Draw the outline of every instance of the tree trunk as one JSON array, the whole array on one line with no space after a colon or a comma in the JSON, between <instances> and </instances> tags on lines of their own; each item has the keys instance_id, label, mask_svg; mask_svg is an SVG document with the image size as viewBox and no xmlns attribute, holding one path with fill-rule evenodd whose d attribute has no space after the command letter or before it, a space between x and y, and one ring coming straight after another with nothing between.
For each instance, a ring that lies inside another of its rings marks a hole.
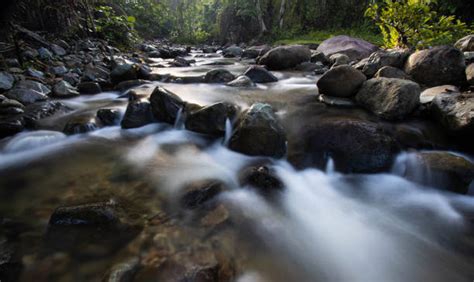
<instances>
[{"instance_id":1,"label":"tree trunk","mask_svg":"<svg viewBox=\"0 0 474 282\"><path fill-rule=\"evenodd\" d=\"M279 28L282 29L284 24L284 16L286 9L286 0L281 0L279 16Z\"/></svg>"},{"instance_id":2,"label":"tree trunk","mask_svg":"<svg viewBox=\"0 0 474 282\"><path fill-rule=\"evenodd\" d=\"M267 32L267 28L264 21L263 16L263 14L261 8L261 4L260 0L256 0L255 2L257 11L257 16L260 26L260 33L263 34Z\"/></svg>"}]
</instances>

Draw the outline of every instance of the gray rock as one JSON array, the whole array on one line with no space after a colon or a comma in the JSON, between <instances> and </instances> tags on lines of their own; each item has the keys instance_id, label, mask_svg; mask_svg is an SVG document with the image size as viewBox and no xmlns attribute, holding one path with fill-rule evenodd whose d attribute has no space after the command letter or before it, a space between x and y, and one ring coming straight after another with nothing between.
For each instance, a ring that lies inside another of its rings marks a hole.
<instances>
[{"instance_id":1,"label":"gray rock","mask_svg":"<svg viewBox=\"0 0 474 282\"><path fill-rule=\"evenodd\" d=\"M378 51L371 54L368 59L367 63L363 66L362 72L368 77L373 77L380 68L387 66L391 66L397 68L403 68L405 62L409 55L409 52L405 50L396 50L392 51Z\"/></svg>"},{"instance_id":2,"label":"gray rock","mask_svg":"<svg viewBox=\"0 0 474 282\"><path fill-rule=\"evenodd\" d=\"M331 63L332 67L335 67L343 65L349 65L350 61L351 62L350 58L346 55L341 53L337 53L332 55L329 57L330 65Z\"/></svg>"},{"instance_id":3,"label":"gray rock","mask_svg":"<svg viewBox=\"0 0 474 282\"><path fill-rule=\"evenodd\" d=\"M466 75L467 81L469 84L474 86L474 63L471 63L471 64L467 66L466 71Z\"/></svg>"},{"instance_id":4,"label":"gray rock","mask_svg":"<svg viewBox=\"0 0 474 282\"><path fill-rule=\"evenodd\" d=\"M116 125L119 123L121 114L119 110L115 109L99 109L96 114L97 118L101 123L104 126L111 126Z\"/></svg>"},{"instance_id":5,"label":"gray rock","mask_svg":"<svg viewBox=\"0 0 474 282\"><path fill-rule=\"evenodd\" d=\"M474 51L474 35L471 34L464 37L457 41L454 46L464 52L470 52Z\"/></svg>"},{"instance_id":6,"label":"gray rock","mask_svg":"<svg viewBox=\"0 0 474 282\"><path fill-rule=\"evenodd\" d=\"M435 118L445 126L445 128L454 133L461 133L472 134L474 127L474 94L461 94L451 93L449 94L444 94L438 95L432 100L431 108L434 114Z\"/></svg>"},{"instance_id":7,"label":"gray rock","mask_svg":"<svg viewBox=\"0 0 474 282\"><path fill-rule=\"evenodd\" d=\"M94 119L87 115L83 115L85 116L76 116L70 119L66 124L63 130L64 133L70 135L77 134L81 134L93 131L97 129L98 127Z\"/></svg>"},{"instance_id":8,"label":"gray rock","mask_svg":"<svg viewBox=\"0 0 474 282\"><path fill-rule=\"evenodd\" d=\"M451 85L441 85L443 86L438 86L426 89L420 94L420 103L423 104L431 103L435 97L441 94L459 94L460 92L459 88L455 86Z\"/></svg>"},{"instance_id":9,"label":"gray rock","mask_svg":"<svg viewBox=\"0 0 474 282\"><path fill-rule=\"evenodd\" d=\"M270 47L266 45L261 45L263 46L253 46L244 50L242 54L242 58L253 59L263 55L271 49Z\"/></svg>"},{"instance_id":10,"label":"gray rock","mask_svg":"<svg viewBox=\"0 0 474 282\"><path fill-rule=\"evenodd\" d=\"M311 56L311 60L310 61L314 63L319 62L320 62L325 65L328 65L330 61L329 60L323 52L319 51L313 51Z\"/></svg>"},{"instance_id":11,"label":"gray rock","mask_svg":"<svg viewBox=\"0 0 474 282\"><path fill-rule=\"evenodd\" d=\"M98 94L102 92L101 86L96 82L89 81L87 82L81 82L78 86L78 91L82 94Z\"/></svg>"},{"instance_id":12,"label":"gray rock","mask_svg":"<svg viewBox=\"0 0 474 282\"><path fill-rule=\"evenodd\" d=\"M38 49L38 54L40 58L40 59L44 60L48 60L52 59L53 55L49 50L43 47L42 47Z\"/></svg>"},{"instance_id":13,"label":"gray rock","mask_svg":"<svg viewBox=\"0 0 474 282\"><path fill-rule=\"evenodd\" d=\"M154 116L158 121L165 122L170 124L174 124L177 118L179 113L184 111L185 104L180 97L162 87L156 87L150 97L151 109Z\"/></svg>"},{"instance_id":14,"label":"gray rock","mask_svg":"<svg viewBox=\"0 0 474 282\"><path fill-rule=\"evenodd\" d=\"M33 90L40 93L44 95L48 95L52 92L51 91L47 86L42 83L36 81L30 80L21 80L15 85L15 89L28 89Z\"/></svg>"},{"instance_id":15,"label":"gray rock","mask_svg":"<svg viewBox=\"0 0 474 282\"><path fill-rule=\"evenodd\" d=\"M68 69L64 66L56 66L58 67L53 67L52 69L52 73L57 76L62 76L68 72Z\"/></svg>"},{"instance_id":16,"label":"gray rock","mask_svg":"<svg viewBox=\"0 0 474 282\"><path fill-rule=\"evenodd\" d=\"M60 56L65 56L67 54L66 50L62 47L58 45L54 44L52 44L50 45L51 49L55 55Z\"/></svg>"},{"instance_id":17,"label":"gray rock","mask_svg":"<svg viewBox=\"0 0 474 282\"><path fill-rule=\"evenodd\" d=\"M459 50L449 46L439 46L433 48L419 51L411 55L405 65L405 72L412 77L415 81L428 86L437 86L446 84L459 85L463 83L466 79L465 74L465 62L463 53L459 51Z\"/></svg>"},{"instance_id":18,"label":"gray rock","mask_svg":"<svg viewBox=\"0 0 474 282\"><path fill-rule=\"evenodd\" d=\"M299 64L311 60L311 53L310 49L306 46L298 45L292 45L288 46L282 46L274 48L269 51L258 60L258 64L267 66L268 69L273 70L280 70L289 69L295 67Z\"/></svg>"},{"instance_id":19,"label":"gray rock","mask_svg":"<svg viewBox=\"0 0 474 282\"><path fill-rule=\"evenodd\" d=\"M255 86L255 83L248 77L244 75L242 75L227 83L226 84L227 86L236 87L251 87Z\"/></svg>"},{"instance_id":20,"label":"gray rock","mask_svg":"<svg viewBox=\"0 0 474 282\"><path fill-rule=\"evenodd\" d=\"M320 94L324 94L332 96L341 97L350 97L356 94L358 90L361 86L366 80L365 75L361 72L350 66L346 65L342 65L333 68L328 71L318 80L317 84Z\"/></svg>"},{"instance_id":21,"label":"gray rock","mask_svg":"<svg viewBox=\"0 0 474 282\"><path fill-rule=\"evenodd\" d=\"M286 151L286 135L276 116L273 111L272 107L268 104L256 103L251 106L247 111L242 114L230 139L229 144L230 149L241 153L253 156L266 156L280 158L284 156Z\"/></svg>"},{"instance_id":22,"label":"gray rock","mask_svg":"<svg viewBox=\"0 0 474 282\"><path fill-rule=\"evenodd\" d=\"M308 72L312 72L316 70L321 69L321 66L315 63L309 62L303 62L295 67L295 70L299 71Z\"/></svg>"},{"instance_id":23,"label":"gray rock","mask_svg":"<svg viewBox=\"0 0 474 282\"><path fill-rule=\"evenodd\" d=\"M45 77L44 73L33 68L28 68L25 73L25 75L35 78L42 79L46 78Z\"/></svg>"},{"instance_id":24,"label":"gray rock","mask_svg":"<svg viewBox=\"0 0 474 282\"><path fill-rule=\"evenodd\" d=\"M76 87L74 87L67 82L63 80L54 85L52 94L56 97L61 98L68 98L75 97L80 95Z\"/></svg>"},{"instance_id":25,"label":"gray rock","mask_svg":"<svg viewBox=\"0 0 474 282\"><path fill-rule=\"evenodd\" d=\"M231 81L235 79L235 77L232 73L225 69L215 69L206 73L204 80L207 83L226 83Z\"/></svg>"},{"instance_id":26,"label":"gray rock","mask_svg":"<svg viewBox=\"0 0 474 282\"><path fill-rule=\"evenodd\" d=\"M123 81L132 80L138 79L139 73L139 68L137 65L131 64L122 64L114 68L110 74L110 78L113 84L117 84Z\"/></svg>"},{"instance_id":27,"label":"gray rock","mask_svg":"<svg viewBox=\"0 0 474 282\"><path fill-rule=\"evenodd\" d=\"M248 77L249 78L255 83L266 83L277 82L278 78L276 77L269 71L263 67L259 66L250 66L243 74L243 75Z\"/></svg>"},{"instance_id":28,"label":"gray rock","mask_svg":"<svg viewBox=\"0 0 474 282\"><path fill-rule=\"evenodd\" d=\"M415 110L419 105L420 94L421 90L418 84L414 82L406 80L387 78L373 78L365 82L355 97L357 103L379 116L386 119L391 120L403 119L404 118Z\"/></svg>"},{"instance_id":29,"label":"gray rock","mask_svg":"<svg viewBox=\"0 0 474 282\"><path fill-rule=\"evenodd\" d=\"M48 99L48 96L45 95L32 89L31 89L14 88L6 93L5 96L11 99L17 100L19 102L25 105L26 105L41 101L44 101Z\"/></svg>"},{"instance_id":30,"label":"gray rock","mask_svg":"<svg viewBox=\"0 0 474 282\"><path fill-rule=\"evenodd\" d=\"M223 53L224 57L241 57L243 53L243 49L237 46L232 46L223 50Z\"/></svg>"},{"instance_id":31,"label":"gray rock","mask_svg":"<svg viewBox=\"0 0 474 282\"><path fill-rule=\"evenodd\" d=\"M361 39L349 37L349 36L342 35L333 37L322 42L316 50L322 52L328 57L337 53L341 53L347 55L351 61L356 60L360 60L369 56L374 52L378 50L378 47L368 42Z\"/></svg>"},{"instance_id":32,"label":"gray rock","mask_svg":"<svg viewBox=\"0 0 474 282\"><path fill-rule=\"evenodd\" d=\"M374 78L384 77L387 78L393 78L410 80L411 78L410 76L406 74L403 70L390 66L386 66L381 68L380 68L374 76Z\"/></svg>"},{"instance_id":33,"label":"gray rock","mask_svg":"<svg viewBox=\"0 0 474 282\"><path fill-rule=\"evenodd\" d=\"M0 91L6 91L11 89L12 88L15 81L14 76L7 72L0 72Z\"/></svg>"},{"instance_id":34,"label":"gray rock","mask_svg":"<svg viewBox=\"0 0 474 282\"><path fill-rule=\"evenodd\" d=\"M126 129L135 128L141 127L151 123L154 121L152 112L151 107L149 102L131 101L128 105L125 113L121 123L122 128Z\"/></svg>"},{"instance_id":35,"label":"gray rock","mask_svg":"<svg viewBox=\"0 0 474 282\"><path fill-rule=\"evenodd\" d=\"M192 112L188 115L186 119L185 124L186 129L197 132L217 136L223 136L225 133L227 120L233 121L236 115L237 111L236 107L234 105L227 103L217 103L202 108Z\"/></svg>"}]
</instances>

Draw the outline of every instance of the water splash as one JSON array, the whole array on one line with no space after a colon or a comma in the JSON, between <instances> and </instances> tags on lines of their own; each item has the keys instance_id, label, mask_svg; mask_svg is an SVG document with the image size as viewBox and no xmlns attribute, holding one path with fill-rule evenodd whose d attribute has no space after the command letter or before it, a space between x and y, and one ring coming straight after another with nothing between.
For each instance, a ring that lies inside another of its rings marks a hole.
<instances>
[{"instance_id":1,"label":"water splash","mask_svg":"<svg viewBox=\"0 0 474 282\"><path fill-rule=\"evenodd\" d=\"M227 147L229 143L232 133L233 129L232 127L232 123L230 119L228 118L227 117L225 124L225 133L224 138L223 145Z\"/></svg>"},{"instance_id":2,"label":"water splash","mask_svg":"<svg viewBox=\"0 0 474 282\"><path fill-rule=\"evenodd\" d=\"M176 119L174 124L174 128L177 129L184 129L184 122L183 107L180 107L177 113Z\"/></svg>"}]
</instances>

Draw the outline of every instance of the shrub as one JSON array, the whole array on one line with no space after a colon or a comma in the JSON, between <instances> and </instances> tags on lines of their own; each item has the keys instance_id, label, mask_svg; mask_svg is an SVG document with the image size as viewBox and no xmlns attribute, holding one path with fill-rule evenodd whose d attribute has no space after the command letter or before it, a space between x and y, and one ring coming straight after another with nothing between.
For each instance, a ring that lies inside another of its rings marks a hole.
<instances>
[{"instance_id":1,"label":"shrub","mask_svg":"<svg viewBox=\"0 0 474 282\"><path fill-rule=\"evenodd\" d=\"M453 43L457 39L473 31L464 23L452 16L439 15L436 11L432 10L433 5L437 2L433 0L384 0L380 3L374 3L369 6L366 12L366 16L370 17L377 25L380 29L383 36L385 47L390 48L396 47L423 48L431 46Z\"/></svg>"},{"instance_id":2,"label":"shrub","mask_svg":"<svg viewBox=\"0 0 474 282\"><path fill-rule=\"evenodd\" d=\"M122 46L124 47L131 46L137 37L136 33L133 27L136 21L135 17L131 16L120 16L116 14L112 7L108 6L98 6L96 8L95 27L96 31L100 36L114 44L118 46Z\"/></svg>"}]
</instances>

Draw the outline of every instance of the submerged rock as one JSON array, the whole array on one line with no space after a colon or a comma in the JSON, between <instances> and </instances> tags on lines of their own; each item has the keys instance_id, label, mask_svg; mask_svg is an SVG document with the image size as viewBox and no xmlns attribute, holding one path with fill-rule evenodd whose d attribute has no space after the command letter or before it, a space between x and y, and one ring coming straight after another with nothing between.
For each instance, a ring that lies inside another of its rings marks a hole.
<instances>
[{"instance_id":1,"label":"submerged rock","mask_svg":"<svg viewBox=\"0 0 474 282\"><path fill-rule=\"evenodd\" d=\"M355 97L357 103L361 105L377 115L388 120L395 120L404 118L415 110L419 106L420 98L420 88L418 84L414 82L406 80L387 78L374 78L365 82Z\"/></svg>"},{"instance_id":2,"label":"submerged rock","mask_svg":"<svg viewBox=\"0 0 474 282\"><path fill-rule=\"evenodd\" d=\"M252 105L249 109L242 114L238 121L235 129L229 141L229 148L235 151L252 156L266 156L280 158L284 156L286 151L286 138L285 133L270 105L266 104L257 103Z\"/></svg>"},{"instance_id":3,"label":"submerged rock","mask_svg":"<svg viewBox=\"0 0 474 282\"><path fill-rule=\"evenodd\" d=\"M63 132L69 135L76 134L80 134L89 132L93 131L97 129L97 125L94 118L89 117L91 116L86 115L84 116L77 116L70 119L66 124L64 128Z\"/></svg>"},{"instance_id":4,"label":"submerged rock","mask_svg":"<svg viewBox=\"0 0 474 282\"><path fill-rule=\"evenodd\" d=\"M334 54L339 53L347 55L351 60L360 60L369 56L380 48L364 40L343 35L333 37L322 42L316 50L322 52L329 57Z\"/></svg>"},{"instance_id":5,"label":"submerged rock","mask_svg":"<svg viewBox=\"0 0 474 282\"><path fill-rule=\"evenodd\" d=\"M264 166L258 167L252 167L245 169L242 173L240 177L240 184L243 186L250 186L256 188L265 195L273 193L277 191L282 191L284 187L283 182L277 177L275 173L271 168Z\"/></svg>"},{"instance_id":6,"label":"submerged rock","mask_svg":"<svg viewBox=\"0 0 474 282\"><path fill-rule=\"evenodd\" d=\"M186 129L197 132L212 135L220 136L225 134L226 128L226 120L233 121L236 115L237 111L236 107L234 105L227 103L218 103L211 105L207 106L200 109L192 112L188 115L186 119L185 124Z\"/></svg>"},{"instance_id":7,"label":"submerged rock","mask_svg":"<svg viewBox=\"0 0 474 282\"><path fill-rule=\"evenodd\" d=\"M207 83L226 83L231 81L235 79L235 76L229 71L225 69L215 69L206 73L204 80Z\"/></svg>"},{"instance_id":8,"label":"submerged rock","mask_svg":"<svg viewBox=\"0 0 474 282\"><path fill-rule=\"evenodd\" d=\"M184 111L185 104L180 97L162 87L156 87L150 97L151 109L154 116L158 121L165 122L170 124L174 124L177 118L179 113Z\"/></svg>"},{"instance_id":9,"label":"submerged rock","mask_svg":"<svg viewBox=\"0 0 474 282\"><path fill-rule=\"evenodd\" d=\"M242 74L248 77L255 83L267 83L274 82L278 81L278 77L277 79L273 74L263 67L257 66L251 66Z\"/></svg>"},{"instance_id":10,"label":"submerged rock","mask_svg":"<svg viewBox=\"0 0 474 282\"><path fill-rule=\"evenodd\" d=\"M115 109L99 109L97 112L97 118L101 123L104 126L111 126L116 125L119 123L121 114L119 110Z\"/></svg>"},{"instance_id":11,"label":"submerged rock","mask_svg":"<svg viewBox=\"0 0 474 282\"><path fill-rule=\"evenodd\" d=\"M405 65L405 71L408 75L412 76L415 81L428 86L437 86L446 84L459 85L465 82L465 62L463 53L457 49L449 46L439 46L433 48L419 51L411 55Z\"/></svg>"},{"instance_id":12,"label":"submerged rock","mask_svg":"<svg viewBox=\"0 0 474 282\"><path fill-rule=\"evenodd\" d=\"M204 207L207 204L215 197L220 193L225 190L225 186L221 182L212 180L205 180L191 183L187 185L182 189L183 191L180 197L180 205L187 209L195 209Z\"/></svg>"},{"instance_id":13,"label":"submerged rock","mask_svg":"<svg viewBox=\"0 0 474 282\"><path fill-rule=\"evenodd\" d=\"M347 65L339 66L333 68L328 71L318 80L317 85L320 93L332 96L339 97L350 97L356 94L358 90L361 86L366 80L365 75L361 72L352 67Z\"/></svg>"},{"instance_id":14,"label":"submerged rock","mask_svg":"<svg viewBox=\"0 0 474 282\"><path fill-rule=\"evenodd\" d=\"M128 105L125 113L123 118L121 122L121 127L125 129L136 128L152 123L154 121L150 103L149 102L131 101Z\"/></svg>"},{"instance_id":15,"label":"submerged rock","mask_svg":"<svg viewBox=\"0 0 474 282\"><path fill-rule=\"evenodd\" d=\"M282 46L274 48L269 51L258 60L258 64L267 66L268 69L273 70L280 70L289 69L295 67L299 64L311 60L311 52L309 48L305 46L299 45L292 45L288 46Z\"/></svg>"}]
</instances>

